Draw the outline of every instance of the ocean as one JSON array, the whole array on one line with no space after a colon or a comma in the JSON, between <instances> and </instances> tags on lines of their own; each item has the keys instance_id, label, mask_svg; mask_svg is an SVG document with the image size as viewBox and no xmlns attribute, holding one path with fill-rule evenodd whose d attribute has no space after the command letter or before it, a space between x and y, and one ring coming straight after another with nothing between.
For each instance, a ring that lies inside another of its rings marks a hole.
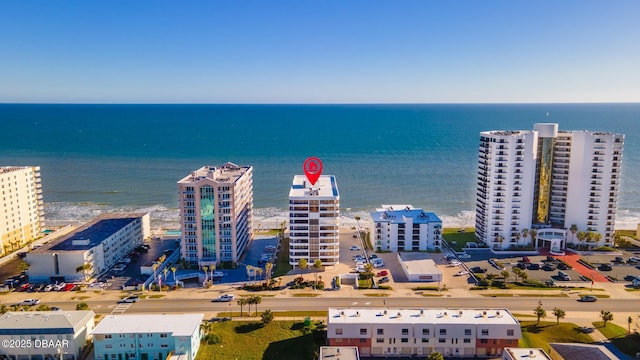
<instances>
[{"instance_id":1,"label":"ocean","mask_svg":"<svg viewBox=\"0 0 640 360\"><path fill-rule=\"evenodd\" d=\"M617 228L635 228L640 221L640 182L635 171L640 168L640 104L454 104L378 105L62 105L0 104L0 165L36 165L41 167L46 219L49 226L87 220L105 211L150 211L154 227L178 228L177 181L202 165L218 165L228 161L254 167L254 202L256 222L284 219L289 188L294 175L303 173L302 164L309 155L319 157L324 163L324 174L336 175L341 198L341 212L347 218L364 216L382 204L410 204L436 213L447 226L473 226L479 133L486 130L507 129L532 129L535 122L557 122L561 131L585 129L626 134L617 223Z\"/></svg>"}]
</instances>

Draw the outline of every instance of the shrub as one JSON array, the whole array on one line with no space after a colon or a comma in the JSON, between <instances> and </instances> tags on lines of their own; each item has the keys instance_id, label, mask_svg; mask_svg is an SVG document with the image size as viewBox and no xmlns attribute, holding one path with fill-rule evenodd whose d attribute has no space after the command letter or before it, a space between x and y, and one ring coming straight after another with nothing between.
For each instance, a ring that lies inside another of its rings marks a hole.
<instances>
[{"instance_id":1,"label":"shrub","mask_svg":"<svg viewBox=\"0 0 640 360\"><path fill-rule=\"evenodd\" d=\"M89 309L89 308L88 304L84 302L81 302L76 305L76 310L85 310Z\"/></svg>"}]
</instances>

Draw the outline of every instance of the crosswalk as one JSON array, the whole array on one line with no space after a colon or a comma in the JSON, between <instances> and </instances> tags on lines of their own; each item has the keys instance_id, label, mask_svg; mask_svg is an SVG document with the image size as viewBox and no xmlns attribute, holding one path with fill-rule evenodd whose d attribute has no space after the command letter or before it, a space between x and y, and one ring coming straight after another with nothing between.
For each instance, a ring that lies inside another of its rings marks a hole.
<instances>
[{"instance_id":1,"label":"crosswalk","mask_svg":"<svg viewBox=\"0 0 640 360\"><path fill-rule=\"evenodd\" d=\"M125 312L132 304L130 303L120 303L122 304L117 304L112 311L111 314L121 314Z\"/></svg>"}]
</instances>

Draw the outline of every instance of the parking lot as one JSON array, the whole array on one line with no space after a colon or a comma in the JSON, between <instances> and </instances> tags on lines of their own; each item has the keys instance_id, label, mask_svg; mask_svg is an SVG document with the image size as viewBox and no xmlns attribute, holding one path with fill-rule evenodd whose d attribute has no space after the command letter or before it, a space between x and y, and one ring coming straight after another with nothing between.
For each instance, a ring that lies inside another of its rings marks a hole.
<instances>
[{"instance_id":1,"label":"parking lot","mask_svg":"<svg viewBox=\"0 0 640 360\"><path fill-rule=\"evenodd\" d=\"M471 258L461 259L468 269L477 268L486 269L485 274L493 274L499 276L503 269L509 270L511 279L514 280L512 269L520 264L529 279L543 282L554 280L559 287L564 283L572 283L579 282L590 283L592 278L596 282L605 275L618 280L623 283L631 283L632 277L640 276L640 264L634 264L626 262L630 257L635 257L639 255L629 252L622 252L622 258L626 261L622 263L613 262L619 255L598 254L583 256L583 260L596 266L596 269L579 271L575 268L566 269L558 268L560 260L572 266L572 258L576 258L576 255L552 256L556 261L548 261L547 255L526 256L526 262L523 261L523 256L494 254L489 249L467 251ZM602 264L611 264L611 271L603 270ZM563 279L559 275L560 270L568 276ZM499 264L494 265L488 260L496 259ZM501 263L505 268L500 267Z\"/></svg>"}]
</instances>

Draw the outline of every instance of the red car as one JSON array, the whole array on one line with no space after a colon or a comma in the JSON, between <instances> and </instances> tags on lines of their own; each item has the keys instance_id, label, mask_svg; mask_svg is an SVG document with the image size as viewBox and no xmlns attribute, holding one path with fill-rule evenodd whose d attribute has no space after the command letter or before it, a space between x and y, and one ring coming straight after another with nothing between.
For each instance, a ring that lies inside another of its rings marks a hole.
<instances>
[{"instance_id":1,"label":"red car","mask_svg":"<svg viewBox=\"0 0 640 360\"><path fill-rule=\"evenodd\" d=\"M66 284L63 288L62 290L65 291L69 291L73 290L76 286L75 284Z\"/></svg>"},{"instance_id":2,"label":"red car","mask_svg":"<svg viewBox=\"0 0 640 360\"><path fill-rule=\"evenodd\" d=\"M379 277L383 276L387 276L388 274L389 273L385 270L378 272L377 275Z\"/></svg>"}]
</instances>

